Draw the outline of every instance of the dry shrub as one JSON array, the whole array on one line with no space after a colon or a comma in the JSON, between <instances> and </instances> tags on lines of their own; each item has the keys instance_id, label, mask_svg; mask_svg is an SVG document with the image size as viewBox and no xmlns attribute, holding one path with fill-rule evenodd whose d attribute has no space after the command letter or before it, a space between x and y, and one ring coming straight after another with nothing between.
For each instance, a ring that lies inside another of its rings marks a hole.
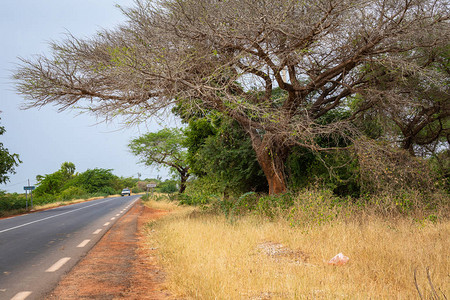
<instances>
[{"instance_id":1,"label":"dry shrub","mask_svg":"<svg viewBox=\"0 0 450 300\"><path fill-rule=\"evenodd\" d=\"M432 221L438 220L446 220L450 218L450 204L448 192L438 191L425 193L414 190L399 190L401 191L385 192L359 199L361 204L364 208L363 213L367 215L375 215L384 218L388 220L392 219L408 217L415 220L419 220L428 219Z\"/></svg>"},{"instance_id":2,"label":"dry shrub","mask_svg":"<svg viewBox=\"0 0 450 300\"><path fill-rule=\"evenodd\" d=\"M406 189L429 190L433 189L433 183L435 179L427 162L421 158L413 157L405 151L387 144L376 143L367 139L358 139L354 144L357 157L359 162L361 182L362 189L367 192L382 192L386 191L393 192Z\"/></svg>"},{"instance_id":3,"label":"dry shrub","mask_svg":"<svg viewBox=\"0 0 450 300\"><path fill-rule=\"evenodd\" d=\"M376 194L366 194L358 198L336 196L331 190L314 188L295 193L288 193L281 195L261 195L254 193L247 193L236 199L224 199L217 201L210 206L209 211L223 214L231 223L248 215L254 215L274 221L279 220L287 221L293 226L315 226L330 222L338 219L342 221L360 219L372 216L390 221L403 218L407 218L417 221L428 219L433 221L450 219L450 203L449 195L445 192L438 190L434 192L423 192L411 189L392 191L386 191Z\"/></svg>"}]
</instances>

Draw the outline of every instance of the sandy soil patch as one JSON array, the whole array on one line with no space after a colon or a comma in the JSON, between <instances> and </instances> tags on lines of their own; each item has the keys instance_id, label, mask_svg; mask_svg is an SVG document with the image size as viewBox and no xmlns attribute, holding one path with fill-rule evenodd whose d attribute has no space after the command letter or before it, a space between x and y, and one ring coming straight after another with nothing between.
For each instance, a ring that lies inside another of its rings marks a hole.
<instances>
[{"instance_id":1,"label":"sandy soil patch","mask_svg":"<svg viewBox=\"0 0 450 300\"><path fill-rule=\"evenodd\" d=\"M46 299L58 300L65 299L173 299L164 286L164 272L157 262L157 248L151 251L145 250L145 238L143 234L143 225L151 220L159 218L166 214L167 212L146 207L139 202L119 220L77 265L69 273L64 276L56 288Z\"/></svg>"}]
</instances>

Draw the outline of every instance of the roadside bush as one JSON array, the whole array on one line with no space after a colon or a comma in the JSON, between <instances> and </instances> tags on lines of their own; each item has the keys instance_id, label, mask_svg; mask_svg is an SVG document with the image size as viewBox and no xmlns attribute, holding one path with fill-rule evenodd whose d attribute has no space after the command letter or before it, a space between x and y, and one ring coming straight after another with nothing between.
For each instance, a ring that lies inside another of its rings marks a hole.
<instances>
[{"instance_id":1,"label":"roadside bush","mask_svg":"<svg viewBox=\"0 0 450 300\"><path fill-rule=\"evenodd\" d=\"M213 203L212 208L214 210L218 210L226 216L227 218L230 217L238 216L246 214L254 210L257 204L260 195L254 192L249 192L242 195L237 199L233 197L231 198L229 197L217 200Z\"/></svg>"},{"instance_id":2,"label":"roadside bush","mask_svg":"<svg viewBox=\"0 0 450 300\"><path fill-rule=\"evenodd\" d=\"M177 197L181 205L201 206L209 204L215 200L219 199L219 196L213 194L207 195L209 194L194 193L196 194L190 194L182 193L184 194L179 194Z\"/></svg>"},{"instance_id":3,"label":"roadside bush","mask_svg":"<svg viewBox=\"0 0 450 300\"><path fill-rule=\"evenodd\" d=\"M256 212L261 215L271 218L275 217L275 216L280 214L280 212L284 211L290 208L294 204L295 198L295 194L286 193L279 195L266 195L259 198L257 204L256 208Z\"/></svg>"},{"instance_id":4,"label":"roadside bush","mask_svg":"<svg viewBox=\"0 0 450 300\"><path fill-rule=\"evenodd\" d=\"M211 207L212 210L218 210L226 216L232 218L245 215L249 213L253 213L272 218L280 212L287 209L293 205L295 196L294 194L288 193L280 195L264 195L253 192L248 192L237 198L233 197L228 197L215 201Z\"/></svg>"},{"instance_id":5,"label":"roadside bush","mask_svg":"<svg viewBox=\"0 0 450 300\"><path fill-rule=\"evenodd\" d=\"M436 215L440 218L446 218L450 217L450 199L449 194L444 191L426 192L422 192L410 189L412 190L402 190L394 192L387 192L376 195L365 195L354 202L359 206L364 207L365 211L378 215L394 217L400 215L408 215L413 217L416 219L425 218L429 215Z\"/></svg>"},{"instance_id":6,"label":"roadside bush","mask_svg":"<svg viewBox=\"0 0 450 300\"><path fill-rule=\"evenodd\" d=\"M332 220L337 214L337 207L343 207L347 199L340 198L334 195L331 190L305 190L298 193L287 193L279 195L262 195L252 192L244 194L238 198L222 199L215 202L211 207L212 210L219 211L231 220L249 214L255 214L269 219L282 218L288 220L291 225L298 225L305 222L319 224Z\"/></svg>"},{"instance_id":7,"label":"roadside bush","mask_svg":"<svg viewBox=\"0 0 450 300\"><path fill-rule=\"evenodd\" d=\"M62 191L60 195L60 198L64 201L75 199L80 199L86 197L86 191L79 187L72 186Z\"/></svg>"},{"instance_id":8,"label":"roadside bush","mask_svg":"<svg viewBox=\"0 0 450 300\"><path fill-rule=\"evenodd\" d=\"M104 186L106 187L101 188L100 193L101 194L106 196L111 195L117 194L120 192L118 191L113 188L109 186Z\"/></svg>"},{"instance_id":9,"label":"roadside bush","mask_svg":"<svg viewBox=\"0 0 450 300\"><path fill-rule=\"evenodd\" d=\"M191 181L187 182L187 187L184 193L177 196L181 204L186 205L192 205L196 206L209 204L218 199L221 199L219 195L223 195L224 187L220 181L214 178L208 177L202 177Z\"/></svg>"},{"instance_id":10,"label":"roadside bush","mask_svg":"<svg viewBox=\"0 0 450 300\"><path fill-rule=\"evenodd\" d=\"M174 193L178 191L177 183L179 183L175 180L166 180L166 181L159 183L156 189L158 191L156 192L165 193Z\"/></svg>"},{"instance_id":11,"label":"roadside bush","mask_svg":"<svg viewBox=\"0 0 450 300\"><path fill-rule=\"evenodd\" d=\"M26 200L24 195L20 195L16 193L10 194L8 194L4 191L0 190L0 211L5 211L21 209L26 207Z\"/></svg>"},{"instance_id":12,"label":"roadside bush","mask_svg":"<svg viewBox=\"0 0 450 300\"><path fill-rule=\"evenodd\" d=\"M357 161L351 157L349 153L345 152L338 152L316 153L306 149L300 148L294 148L288 158L286 166L289 180L289 189L299 191L314 186L319 186L324 189L332 190L335 195L342 196L347 196L358 197L360 193L360 188Z\"/></svg>"},{"instance_id":13,"label":"roadside bush","mask_svg":"<svg viewBox=\"0 0 450 300\"><path fill-rule=\"evenodd\" d=\"M414 220L422 222L427 220L435 222L441 219L446 219L450 217L450 203L448 194L444 192L425 193L412 190L393 193L386 193L382 195L373 195L367 194L359 198L345 197L338 197L331 189L306 189L296 193L288 193L280 195L263 195L252 192L244 194L237 198L230 197L212 200L209 210L223 214L230 220L234 221L235 219L248 214L252 214L271 219L284 218L291 226L308 225L321 225L337 219L346 220L364 215L372 215L387 218L410 217ZM186 200L183 204L190 204Z\"/></svg>"},{"instance_id":14,"label":"roadside bush","mask_svg":"<svg viewBox=\"0 0 450 300\"><path fill-rule=\"evenodd\" d=\"M304 190L296 195L293 205L289 208L285 210L282 216L288 221L290 226L309 225L321 225L332 221L339 217L344 217L349 216L349 212L351 211L351 198L342 198L335 196L331 190Z\"/></svg>"},{"instance_id":15,"label":"roadside bush","mask_svg":"<svg viewBox=\"0 0 450 300\"><path fill-rule=\"evenodd\" d=\"M428 192L433 191L436 187L437 180L435 172L432 172L429 161L420 157L412 157L407 151L400 149L392 148L392 146L384 143L372 144L362 139L355 144L361 178L361 191L373 194L381 194L401 192L405 190L417 190L423 192Z\"/></svg>"}]
</instances>

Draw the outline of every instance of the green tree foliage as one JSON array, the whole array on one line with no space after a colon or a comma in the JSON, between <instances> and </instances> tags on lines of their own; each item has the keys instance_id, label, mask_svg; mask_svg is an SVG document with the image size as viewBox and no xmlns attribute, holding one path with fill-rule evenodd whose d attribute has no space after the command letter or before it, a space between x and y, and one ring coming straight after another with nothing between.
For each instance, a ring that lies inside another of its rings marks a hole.
<instances>
[{"instance_id":1,"label":"green tree foliage","mask_svg":"<svg viewBox=\"0 0 450 300\"><path fill-rule=\"evenodd\" d=\"M44 175L45 176L39 175L36 176L37 183L37 187L34 193L37 196L42 196L47 194L50 195L56 195L60 193L64 188L67 183L73 178L76 168L74 164L70 162L63 162L59 170L53 173Z\"/></svg>"},{"instance_id":2,"label":"green tree foliage","mask_svg":"<svg viewBox=\"0 0 450 300\"><path fill-rule=\"evenodd\" d=\"M156 190L157 192L162 193L169 193L167 194L173 193L178 191L178 189L177 185L178 181L174 180L165 180L164 182L160 182L157 187Z\"/></svg>"},{"instance_id":3,"label":"green tree foliage","mask_svg":"<svg viewBox=\"0 0 450 300\"><path fill-rule=\"evenodd\" d=\"M135 178L127 177L120 177L117 179L116 188L116 189L131 188L132 188L133 192L135 192L135 190L141 192L138 185L139 179Z\"/></svg>"},{"instance_id":4,"label":"green tree foliage","mask_svg":"<svg viewBox=\"0 0 450 300\"><path fill-rule=\"evenodd\" d=\"M341 150L347 147L350 150L352 144L350 140L339 137L331 139L325 135L318 135L315 142L324 149L333 149L333 150L317 152L303 147L294 147L289 153L286 165L286 170L290 188L296 190L300 188L305 188L319 185L333 191L337 194L344 196L348 195L359 196L360 187L358 169L358 162L351 151ZM318 124L325 125L330 124L344 120L350 117L352 111L343 109L329 111L317 120ZM364 124L370 129L374 126L366 121ZM337 152L337 148L341 149Z\"/></svg>"},{"instance_id":5,"label":"green tree foliage","mask_svg":"<svg viewBox=\"0 0 450 300\"><path fill-rule=\"evenodd\" d=\"M186 136L186 140L185 144L188 149L188 160L192 173L200 177L204 176L213 177L214 181L218 182L221 189L219 192L227 194L231 192L241 193L251 191L263 191L267 192L268 188L264 174L259 165L249 137L236 122L222 115L221 117L216 117L214 121L207 118L190 119L188 127L185 132Z\"/></svg>"},{"instance_id":6,"label":"green tree foliage","mask_svg":"<svg viewBox=\"0 0 450 300\"><path fill-rule=\"evenodd\" d=\"M343 151L336 151L324 153L317 153L304 148L299 147L293 149L288 158L287 163L287 170L289 181L290 190L297 190L314 186L319 186L330 190L340 196L351 196L358 197L360 194L360 184L358 168L358 161L347 152Z\"/></svg>"},{"instance_id":7,"label":"green tree foliage","mask_svg":"<svg viewBox=\"0 0 450 300\"><path fill-rule=\"evenodd\" d=\"M182 131L176 128L166 128L156 132L151 132L144 135L131 141L128 146L133 154L139 157L140 162L148 166L167 166L174 172L180 176L180 187L179 192L183 193L186 187L186 182L189 177L189 167L186 161L186 150L183 146L184 140L185 138Z\"/></svg>"},{"instance_id":8,"label":"green tree foliage","mask_svg":"<svg viewBox=\"0 0 450 300\"><path fill-rule=\"evenodd\" d=\"M64 162L59 170L53 173L42 176L38 175L36 179L38 182L37 187L34 193L37 197L49 195L54 196L62 196L66 199L87 194L95 194L95 193L108 195L117 193L119 189L121 189L126 186L131 187L135 184L135 180L127 178L120 178L113 174L111 169L103 169L99 168L89 169L82 173L75 174L75 165L70 162Z\"/></svg>"},{"instance_id":9,"label":"green tree foliage","mask_svg":"<svg viewBox=\"0 0 450 300\"><path fill-rule=\"evenodd\" d=\"M60 171L57 171L57 172L50 174L45 175L41 177L37 177L38 181L38 185L35 191L34 192L36 196L40 196L46 194L56 195L60 193L62 189L66 182Z\"/></svg>"},{"instance_id":10,"label":"green tree foliage","mask_svg":"<svg viewBox=\"0 0 450 300\"><path fill-rule=\"evenodd\" d=\"M9 181L9 177L8 174L14 174L15 172L15 167L17 167L21 162L18 154L10 154L8 150L8 149L3 146L3 143L0 142L0 184L5 183ZM6 130L3 126L0 126L0 136L4 134Z\"/></svg>"},{"instance_id":11,"label":"green tree foliage","mask_svg":"<svg viewBox=\"0 0 450 300\"><path fill-rule=\"evenodd\" d=\"M203 167L199 161L200 160L199 151L204 145L205 141L208 137L213 136L216 134L215 126L212 125L210 119L201 117L196 119L193 118L188 121L188 126L184 132L186 138L184 144L187 148L187 161L190 167L190 172L196 176L200 176L207 175Z\"/></svg>"},{"instance_id":12,"label":"green tree foliage","mask_svg":"<svg viewBox=\"0 0 450 300\"><path fill-rule=\"evenodd\" d=\"M60 171L64 179L69 180L74 176L76 168L73 162L64 162L61 166Z\"/></svg>"},{"instance_id":13,"label":"green tree foliage","mask_svg":"<svg viewBox=\"0 0 450 300\"><path fill-rule=\"evenodd\" d=\"M82 173L77 176L66 185L79 187L91 194L95 193L114 194L120 189L119 178L112 173L112 169L93 168L95 169L89 169Z\"/></svg>"}]
</instances>

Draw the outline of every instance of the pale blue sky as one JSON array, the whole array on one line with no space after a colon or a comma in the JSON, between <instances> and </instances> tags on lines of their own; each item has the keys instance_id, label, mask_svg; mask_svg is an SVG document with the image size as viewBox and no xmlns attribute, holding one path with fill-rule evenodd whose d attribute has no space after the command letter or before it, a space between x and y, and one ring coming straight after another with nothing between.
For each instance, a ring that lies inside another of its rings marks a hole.
<instances>
[{"instance_id":1,"label":"pale blue sky","mask_svg":"<svg viewBox=\"0 0 450 300\"><path fill-rule=\"evenodd\" d=\"M119 176L136 176L139 171L143 178L160 175L164 178L168 177L166 170L159 171L137 164L137 158L128 152L127 145L130 139L146 132L159 130L161 126L154 122L136 127L125 129L117 122L106 124L89 115L79 115L72 111L57 113L56 108L51 106L40 109L20 110L24 100L15 93L11 77L12 71L18 62L17 57L31 58L33 54L49 54L48 42L52 40L61 40L68 31L78 37L90 37L102 28L111 29L126 20L115 4L126 7L134 5L132 0L0 0L0 112L0 125L5 127L6 132L0 140L11 153L18 153L23 163L16 169L17 173L11 176L11 181L5 185L0 185L0 189L12 192L22 192L28 178L34 185L36 175L48 174L58 170L63 161L71 161L76 165L78 173L90 168L101 168L114 169L113 173ZM163 126L173 126L174 122Z\"/></svg>"}]
</instances>

